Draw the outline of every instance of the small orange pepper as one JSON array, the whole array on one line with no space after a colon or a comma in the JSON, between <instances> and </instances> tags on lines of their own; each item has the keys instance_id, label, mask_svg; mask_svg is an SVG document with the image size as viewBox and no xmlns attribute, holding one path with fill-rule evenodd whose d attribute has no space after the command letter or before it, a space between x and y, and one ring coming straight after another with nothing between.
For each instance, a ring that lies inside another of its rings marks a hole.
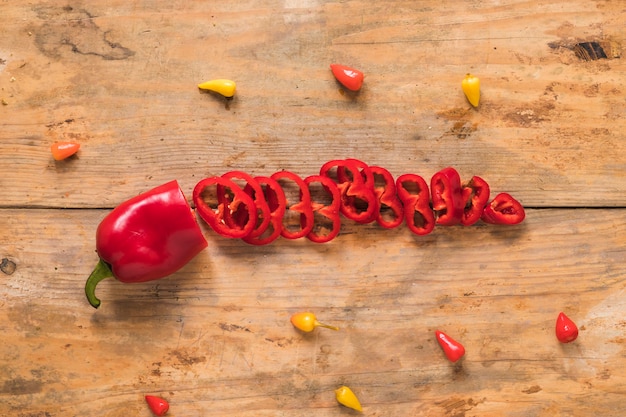
<instances>
[{"instance_id":1,"label":"small orange pepper","mask_svg":"<svg viewBox=\"0 0 626 417\"><path fill-rule=\"evenodd\" d=\"M51 145L51 152L54 159L58 161L63 160L75 154L80 148L80 144L73 142L56 142Z\"/></svg>"},{"instance_id":2,"label":"small orange pepper","mask_svg":"<svg viewBox=\"0 0 626 417\"><path fill-rule=\"evenodd\" d=\"M358 399L354 393L348 386L342 386L335 391L336 398L339 403L344 406L358 411L362 413L362 407Z\"/></svg>"},{"instance_id":3,"label":"small orange pepper","mask_svg":"<svg viewBox=\"0 0 626 417\"><path fill-rule=\"evenodd\" d=\"M339 330L338 327L322 323L318 321L314 313L308 312L295 313L297 314L292 315L290 320L294 327L304 332L309 332L313 331L317 327L321 327L328 328L334 330Z\"/></svg>"}]
</instances>

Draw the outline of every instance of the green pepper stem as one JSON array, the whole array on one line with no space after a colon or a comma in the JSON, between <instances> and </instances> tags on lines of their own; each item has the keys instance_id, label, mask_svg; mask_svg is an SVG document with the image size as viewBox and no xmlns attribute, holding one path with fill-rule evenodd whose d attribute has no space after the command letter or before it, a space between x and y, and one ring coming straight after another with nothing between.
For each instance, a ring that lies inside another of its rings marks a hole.
<instances>
[{"instance_id":1,"label":"green pepper stem","mask_svg":"<svg viewBox=\"0 0 626 417\"><path fill-rule=\"evenodd\" d=\"M113 274L108 264L101 259L100 259L93 271L88 278L85 285L85 293L90 304L92 307L97 308L100 306L101 302L95 295L95 290L98 283L103 280L108 278L112 278Z\"/></svg>"}]
</instances>

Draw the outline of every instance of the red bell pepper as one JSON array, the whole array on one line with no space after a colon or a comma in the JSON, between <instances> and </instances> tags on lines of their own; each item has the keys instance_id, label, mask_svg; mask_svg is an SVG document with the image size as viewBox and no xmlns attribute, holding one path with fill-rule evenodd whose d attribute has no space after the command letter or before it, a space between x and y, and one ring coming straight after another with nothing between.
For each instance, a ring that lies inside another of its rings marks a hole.
<instances>
[{"instance_id":1,"label":"red bell pepper","mask_svg":"<svg viewBox=\"0 0 626 417\"><path fill-rule=\"evenodd\" d=\"M265 245L270 243L277 239L281 234L283 217L285 213L287 204L284 192L280 185L277 181L269 177L261 176L257 176L253 179L258 183L261 188L269 209L269 225L261 235L253 237L247 236L243 238L244 242L254 245Z\"/></svg>"},{"instance_id":2,"label":"red bell pepper","mask_svg":"<svg viewBox=\"0 0 626 417\"><path fill-rule=\"evenodd\" d=\"M199 215L215 232L222 236L230 238L243 238L251 233L256 223L257 210L253 200L247 193L232 180L219 176L213 176L202 180L196 185L193 191L193 200Z\"/></svg>"},{"instance_id":3,"label":"red bell pepper","mask_svg":"<svg viewBox=\"0 0 626 417\"><path fill-rule=\"evenodd\" d=\"M430 196L428 186L425 181L421 176L414 174L403 174L397 178L396 183L398 197L402 201L404 208L404 215L407 226L412 232L418 235L426 235L433 231L435 224L434 214L430 206Z\"/></svg>"},{"instance_id":4,"label":"red bell pepper","mask_svg":"<svg viewBox=\"0 0 626 417\"><path fill-rule=\"evenodd\" d=\"M180 269L207 246L207 242L183 193L176 181L171 181L130 199L118 206L103 219L96 230L96 250L100 258L96 267L85 283L85 292L89 303L97 309L101 301L95 296L95 288L101 280L111 277L127 283L141 282L159 279L172 274Z\"/></svg>"},{"instance_id":5,"label":"red bell pepper","mask_svg":"<svg viewBox=\"0 0 626 417\"><path fill-rule=\"evenodd\" d=\"M456 362L463 357L465 353L465 349L463 345L441 331L437 330L435 332L437 340L444 352L447 358L452 362Z\"/></svg>"},{"instance_id":6,"label":"red bell pepper","mask_svg":"<svg viewBox=\"0 0 626 417\"><path fill-rule=\"evenodd\" d=\"M489 199L490 193L490 189L488 183L478 176L473 176L471 180L462 187L462 195L465 206L461 221L462 226L469 226L475 224L481 217Z\"/></svg>"},{"instance_id":7,"label":"red bell pepper","mask_svg":"<svg viewBox=\"0 0 626 417\"><path fill-rule=\"evenodd\" d=\"M242 187L244 192L252 198L256 208L255 225L248 237L253 238L260 236L268 228L270 221L270 208L265 198L263 190L260 185L251 175L241 171L230 171L221 176L234 181L237 179L243 180L246 184ZM239 218L233 218L228 211L225 213L224 220L231 227L235 224L241 227L247 220L247 214L243 209L235 213ZM221 191L222 186L218 185L219 195L224 195Z\"/></svg>"},{"instance_id":8,"label":"red bell pepper","mask_svg":"<svg viewBox=\"0 0 626 417\"><path fill-rule=\"evenodd\" d=\"M340 209L341 197L340 192L335 182L326 176L316 175L305 177L304 181L309 188L311 196L311 205L314 215L314 225L311 231L305 236L311 241L317 243L325 243L330 241L336 237L340 231L341 226ZM314 184L320 184L324 194L320 196L314 189ZM329 199L329 201L318 202L318 200L326 200Z\"/></svg>"},{"instance_id":9,"label":"red bell pepper","mask_svg":"<svg viewBox=\"0 0 626 417\"><path fill-rule=\"evenodd\" d=\"M504 225L514 225L522 222L525 217L525 212L523 206L517 200L507 193L499 193L484 209L480 219L486 223Z\"/></svg>"},{"instance_id":10,"label":"red bell pepper","mask_svg":"<svg viewBox=\"0 0 626 417\"><path fill-rule=\"evenodd\" d=\"M453 167L447 167L433 175L431 179L432 206L435 213L436 223L445 226L455 225L460 223L464 212L465 204L461 189L461 183L459 174Z\"/></svg>"},{"instance_id":11,"label":"red bell pepper","mask_svg":"<svg viewBox=\"0 0 626 417\"><path fill-rule=\"evenodd\" d=\"M369 223L375 220L378 212L378 201L374 191L374 182L373 175L366 164L355 159L346 159L344 160L332 160L323 165L320 171L320 175L328 177L332 179L337 183L341 196L341 213L347 218L361 224Z\"/></svg>"},{"instance_id":12,"label":"red bell pepper","mask_svg":"<svg viewBox=\"0 0 626 417\"><path fill-rule=\"evenodd\" d=\"M307 185L302 178L290 171L283 170L272 174L271 178L278 182L282 187L286 198L286 209L281 226L281 236L288 239L297 239L308 235L311 231L314 225L314 216L311 204L311 196ZM295 202L292 193L288 192L289 184L298 186L298 193L297 202ZM297 221L294 221L297 217Z\"/></svg>"},{"instance_id":13,"label":"red bell pepper","mask_svg":"<svg viewBox=\"0 0 626 417\"><path fill-rule=\"evenodd\" d=\"M392 175L387 169L379 166L369 166L374 178L374 190L379 202L379 210L377 214L376 220L379 225L384 228L391 229L400 225L404 218L404 211L402 203L398 197L397 193L396 184Z\"/></svg>"}]
</instances>

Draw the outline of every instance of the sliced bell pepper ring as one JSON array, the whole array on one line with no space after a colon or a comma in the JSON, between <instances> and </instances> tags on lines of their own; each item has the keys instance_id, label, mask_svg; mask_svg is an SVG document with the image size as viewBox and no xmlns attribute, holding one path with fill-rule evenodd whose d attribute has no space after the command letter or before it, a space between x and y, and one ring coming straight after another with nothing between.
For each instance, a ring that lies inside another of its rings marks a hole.
<instances>
[{"instance_id":1,"label":"sliced bell pepper ring","mask_svg":"<svg viewBox=\"0 0 626 417\"><path fill-rule=\"evenodd\" d=\"M286 205L286 209L281 226L281 236L288 239L297 239L308 235L312 230L314 223L314 218L309 189L307 185L302 178L292 172L283 170L272 174L271 178L278 182L281 186L285 194ZM287 188L289 183L297 185L299 192L298 202L293 202L293 196L288 192ZM298 216L298 221L294 222L294 216Z\"/></svg>"},{"instance_id":2,"label":"sliced bell pepper ring","mask_svg":"<svg viewBox=\"0 0 626 417\"><path fill-rule=\"evenodd\" d=\"M341 213L347 218L361 224L369 223L375 220L378 212L378 201L374 192L374 184L373 175L366 164L355 159L347 159L343 160L332 160L323 165L320 171L320 175L331 178L336 182L341 194Z\"/></svg>"},{"instance_id":3,"label":"sliced bell pepper ring","mask_svg":"<svg viewBox=\"0 0 626 417\"><path fill-rule=\"evenodd\" d=\"M426 235L433 231L435 224L435 219L434 214L430 206L430 196L428 186L424 179L420 176L415 174L403 174L397 178L396 183L398 197L402 201L404 208L404 217L408 228L414 233L418 235Z\"/></svg>"},{"instance_id":4,"label":"sliced bell pepper ring","mask_svg":"<svg viewBox=\"0 0 626 417\"><path fill-rule=\"evenodd\" d=\"M270 221L270 209L264 195L263 190L260 185L250 174L240 171L230 171L221 176L231 180L241 179L247 183L242 187L244 192L249 195L253 199L256 209L255 226L247 237L254 238L260 236L268 228ZM243 210L232 213L238 217L232 217L228 211L224 214L224 221L231 227L235 224L240 226L247 221L247 213ZM218 185L218 191L219 195L224 195L220 191L223 186Z\"/></svg>"},{"instance_id":5,"label":"sliced bell pepper ring","mask_svg":"<svg viewBox=\"0 0 626 417\"><path fill-rule=\"evenodd\" d=\"M254 245L265 245L270 243L280 237L281 233L283 217L285 213L287 204L284 192L279 183L270 177L262 176L256 176L254 179L262 189L264 197L269 209L269 223L266 229L261 235L253 237L247 236L243 238L244 242Z\"/></svg>"},{"instance_id":6,"label":"sliced bell pepper ring","mask_svg":"<svg viewBox=\"0 0 626 417\"><path fill-rule=\"evenodd\" d=\"M257 209L252 198L246 193L233 181L220 176L214 176L202 180L195 187L193 193L193 200L199 215L214 231L222 236L232 238L242 238L249 235L254 230ZM238 221L226 222L225 217L234 218Z\"/></svg>"},{"instance_id":7,"label":"sliced bell pepper ring","mask_svg":"<svg viewBox=\"0 0 626 417\"><path fill-rule=\"evenodd\" d=\"M374 190L379 202L379 209L376 220L379 225L384 228L391 229L400 225L404 218L404 211L402 203L398 197L397 193L396 184L392 175L387 169L379 166L369 166L374 178Z\"/></svg>"},{"instance_id":8,"label":"sliced bell pepper ring","mask_svg":"<svg viewBox=\"0 0 626 417\"><path fill-rule=\"evenodd\" d=\"M465 203L461 189L461 183L459 174L453 167L448 167L434 174L431 180L432 206L435 213L436 223L442 225L447 226L459 224L464 213Z\"/></svg>"},{"instance_id":9,"label":"sliced bell pepper ring","mask_svg":"<svg viewBox=\"0 0 626 417\"><path fill-rule=\"evenodd\" d=\"M317 243L325 243L330 241L338 235L341 227L340 209L341 201L341 197L339 189L334 181L329 177L318 175L313 175L305 178L304 182L308 185L311 196L311 205L314 215L314 225L311 231L305 236L311 241ZM320 184L323 191L317 193L314 184ZM319 201L324 200L324 202Z\"/></svg>"},{"instance_id":10,"label":"sliced bell pepper ring","mask_svg":"<svg viewBox=\"0 0 626 417\"><path fill-rule=\"evenodd\" d=\"M503 225L513 225L521 223L525 217L525 211L522 205L508 193L499 193L484 209L481 218L485 223Z\"/></svg>"},{"instance_id":11,"label":"sliced bell pepper ring","mask_svg":"<svg viewBox=\"0 0 626 417\"><path fill-rule=\"evenodd\" d=\"M489 200L490 190L488 183L483 178L474 175L471 180L466 184L462 186L462 195L465 206L461 221L462 226L469 226L475 224L480 218L483 213L483 211Z\"/></svg>"}]
</instances>

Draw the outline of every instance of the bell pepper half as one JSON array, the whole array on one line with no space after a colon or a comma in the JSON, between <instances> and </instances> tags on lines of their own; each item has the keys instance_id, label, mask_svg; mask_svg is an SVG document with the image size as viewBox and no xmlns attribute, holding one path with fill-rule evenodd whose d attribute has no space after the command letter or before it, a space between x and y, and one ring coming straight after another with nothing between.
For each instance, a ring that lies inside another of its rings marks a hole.
<instances>
[{"instance_id":1,"label":"bell pepper half","mask_svg":"<svg viewBox=\"0 0 626 417\"><path fill-rule=\"evenodd\" d=\"M305 177L304 182L308 185L311 198L311 205L314 216L314 224L312 230L305 236L311 241L317 243L325 243L331 241L339 234L341 226L340 210L341 198L340 192L335 182L326 176L316 175Z\"/></svg>"},{"instance_id":2,"label":"bell pepper half","mask_svg":"<svg viewBox=\"0 0 626 417\"><path fill-rule=\"evenodd\" d=\"M403 174L396 179L396 184L398 196L402 202L404 207L404 216L407 227L414 233L418 235L426 235L433 231L435 226L435 219L433 211L430 206L430 196L428 186L424 179L420 176L416 174Z\"/></svg>"},{"instance_id":3,"label":"bell pepper half","mask_svg":"<svg viewBox=\"0 0 626 417\"><path fill-rule=\"evenodd\" d=\"M196 185L193 191L193 201L199 215L215 232L224 237L233 238L243 238L251 233L256 223L257 211L254 201L243 189L232 180L219 176L213 176L202 180Z\"/></svg>"},{"instance_id":4,"label":"bell pepper half","mask_svg":"<svg viewBox=\"0 0 626 417\"><path fill-rule=\"evenodd\" d=\"M105 278L113 277L122 282L131 283L143 282L163 278L179 270L206 247L207 243L197 222L194 214L177 182L173 180L132 198L119 205L102 220L96 231L96 250L100 258L96 267L87 280L85 290L88 302L97 309L101 303L95 294L96 285Z\"/></svg>"},{"instance_id":5,"label":"bell pepper half","mask_svg":"<svg viewBox=\"0 0 626 417\"><path fill-rule=\"evenodd\" d=\"M484 223L503 225L513 225L521 223L525 217L525 211L522 205L508 193L499 193L484 209L481 218Z\"/></svg>"},{"instance_id":6,"label":"bell pepper half","mask_svg":"<svg viewBox=\"0 0 626 417\"><path fill-rule=\"evenodd\" d=\"M463 198L459 173L453 167L447 167L434 174L431 181L432 207L434 211L437 224L446 226L455 225L460 223L465 209L465 202Z\"/></svg>"}]
</instances>

